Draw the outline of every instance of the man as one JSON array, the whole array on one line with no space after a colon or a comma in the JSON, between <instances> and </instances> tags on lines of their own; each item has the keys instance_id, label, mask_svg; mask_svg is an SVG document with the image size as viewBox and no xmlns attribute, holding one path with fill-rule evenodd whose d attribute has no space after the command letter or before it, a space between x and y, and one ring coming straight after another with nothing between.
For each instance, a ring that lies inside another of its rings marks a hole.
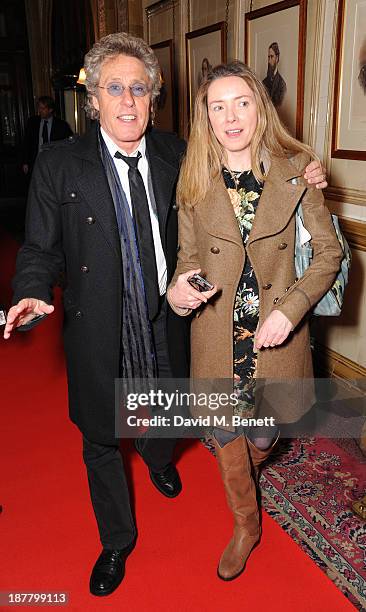
<instances>
[{"instance_id":1,"label":"man","mask_svg":"<svg viewBox=\"0 0 366 612\"><path fill-rule=\"evenodd\" d=\"M156 57L144 41L123 33L108 35L96 43L85 59L88 98L87 111L90 117L98 120L92 130L83 137L54 145L41 153L36 163L30 191L25 243L19 254L14 282L14 305L9 312L4 338L8 338L15 327L34 325L38 317L53 313L52 290L61 270L65 273L64 308L64 341L68 374L70 417L83 433L84 455L93 505L103 549L92 571L90 589L93 595L107 595L115 590L124 576L125 561L134 544L136 532L131 513L128 490L114 424L114 380L120 377L153 377L156 369L160 378L185 378L188 374L189 338L189 320L176 315L168 306L165 297L166 288L175 270L177 246L177 216L174 193L184 142L173 135L147 129L151 110L160 88L160 73ZM179 476L171 461L175 440L145 440L136 447L148 466L153 484L167 497L175 497L182 490ZM319 182L321 171L317 163L309 169L311 182Z\"/></svg>"},{"instance_id":2,"label":"man","mask_svg":"<svg viewBox=\"0 0 366 612\"><path fill-rule=\"evenodd\" d=\"M278 67L280 56L279 46L277 42L273 42L269 47L268 52L268 64L267 75L263 81L264 84L268 92L275 107L279 107L282 103L287 89L285 81L278 71Z\"/></svg>"},{"instance_id":3,"label":"man","mask_svg":"<svg viewBox=\"0 0 366 612\"><path fill-rule=\"evenodd\" d=\"M41 96L38 100L38 115L29 118L26 125L23 149L23 172L27 175L31 175L35 160L42 146L52 141L61 140L65 139L73 134L73 133L68 123L54 116L55 102L50 96Z\"/></svg>"},{"instance_id":4,"label":"man","mask_svg":"<svg viewBox=\"0 0 366 612\"><path fill-rule=\"evenodd\" d=\"M358 78L359 83L365 95L366 95L366 63L362 66L361 67L360 72Z\"/></svg>"}]
</instances>

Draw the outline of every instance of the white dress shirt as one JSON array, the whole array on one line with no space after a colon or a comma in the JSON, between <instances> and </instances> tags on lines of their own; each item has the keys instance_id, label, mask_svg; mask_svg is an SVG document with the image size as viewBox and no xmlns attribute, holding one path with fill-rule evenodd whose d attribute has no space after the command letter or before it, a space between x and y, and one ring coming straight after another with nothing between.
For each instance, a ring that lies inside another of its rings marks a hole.
<instances>
[{"instance_id":1,"label":"white dress shirt","mask_svg":"<svg viewBox=\"0 0 366 612\"><path fill-rule=\"evenodd\" d=\"M148 184L149 168L146 152L146 141L144 135L134 153L129 154L119 148L109 136L102 127L101 134L112 157L120 179L122 187L128 202L131 214L132 216L132 210L131 199L128 175L129 166L124 160L113 157L118 150L123 155L132 157L136 157L140 151L141 157L138 162L138 169L142 177L146 193L151 221L156 263L160 295L166 294L167 278L167 269L165 256L163 251L157 214L154 210L151 203Z\"/></svg>"},{"instance_id":2,"label":"white dress shirt","mask_svg":"<svg viewBox=\"0 0 366 612\"><path fill-rule=\"evenodd\" d=\"M42 138L43 131L44 121L47 121L48 138L48 142L50 142L50 137L52 126L53 116L52 115L48 118L50 119L43 120L45 119L41 119L40 123L39 132L39 138L38 142L39 144L38 149L39 152L43 144L43 136Z\"/></svg>"}]
</instances>

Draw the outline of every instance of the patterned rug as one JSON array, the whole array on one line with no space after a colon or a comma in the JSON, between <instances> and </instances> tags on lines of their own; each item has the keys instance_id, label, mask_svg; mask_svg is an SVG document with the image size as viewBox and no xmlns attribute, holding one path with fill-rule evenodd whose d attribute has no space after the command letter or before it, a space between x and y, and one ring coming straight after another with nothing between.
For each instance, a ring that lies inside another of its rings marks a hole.
<instances>
[{"instance_id":1,"label":"patterned rug","mask_svg":"<svg viewBox=\"0 0 366 612\"><path fill-rule=\"evenodd\" d=\"M263 471L260 480L263 507L268 513L293 539L329 577L357 609L366 611L366 522L352 512L351 503L366 494L366 463L352 455L332 440L320 438L281 440ZM207 441L206 446L212 452L213 446Z\"/></svg>"}]
</instances>

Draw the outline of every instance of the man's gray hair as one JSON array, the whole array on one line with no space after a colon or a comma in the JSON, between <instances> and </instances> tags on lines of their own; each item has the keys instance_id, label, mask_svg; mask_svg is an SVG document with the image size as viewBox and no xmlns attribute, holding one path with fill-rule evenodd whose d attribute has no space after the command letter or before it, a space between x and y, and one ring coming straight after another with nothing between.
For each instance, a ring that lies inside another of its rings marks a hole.
<instances>
[{"instance_id":1,"label":"man's gray hair","mask_svg":"<svg viewBox=\"0 0 366 612\"><path fill-rule=\"evenodd\" d=\"M150 81L151 89L152 102L154 102L160 92L161 82L160 70L158 61L153 51L144 40L133 36L127 33L122 32L108 35L102 38L94 44L90 51L85 56L85 62L84 64L86 76L85 84L87 92L87 101L85 105L85 111L88 117L92 119L99 119L99 112L93 105L92 97L97 95L98 87L102 65L106 60L115 58L120 55L124 55L136 58L143 62L145 66L146 72Z\"/></svg>"}]
</instances>

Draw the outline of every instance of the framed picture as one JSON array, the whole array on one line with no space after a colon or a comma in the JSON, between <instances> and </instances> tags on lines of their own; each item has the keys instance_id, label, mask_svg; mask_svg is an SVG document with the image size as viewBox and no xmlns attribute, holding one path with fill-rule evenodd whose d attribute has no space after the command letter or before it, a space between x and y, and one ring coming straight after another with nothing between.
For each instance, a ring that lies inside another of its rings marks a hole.
<instances>
[{"instance_id":1,"label":"framed picture","mask_svg":"<svg viewBox=\"0 0 366 612\"><path fill-rule=\"evenodd\" d=\"M365 30L366 18L366 2L362 0L339 0L338 24L334 92L333 124L331 157L358 160L366 160L366 34Z\"/></svg>"},{"instance_id":2,"label":"framed picture","mask_svg":"<svg viewBox=\"0 0 366 612\"><path fill-rule=\"evenodd\" d=\"M304 81L306 33L307 0L285 0L245 14L245 61L257 74L265 85L282 121L293 135L300 139L302 138L303 123Z\"/></svg>"},{"instance_id":3,"label":"framed picture","mask_svg":"<svg viewBox=\"0 0 366 612\"><path fill-rule=\"evenodd\" d=\"M213 25L196 30L192 32L186 33L186 56L187 68L188 90L188 116L190 121L192 121L195 96L200 85L210 67L226 61L226 22L219 22Z\"/></svg>"},{"instance_id":4,"label":"framed picture","mask_svg":"<svg viewBox=\"0 0 366 612\"><path fill-rule=\"evenodd\" d=\"M154 125L160 129L172 132L177 131L177 120L176 111L177 107L175 97L174 74L174 52L173 39L150 45L158 59L161 71L162 84L159 98L157 104Z\"/></svg>"}]
</instances>

